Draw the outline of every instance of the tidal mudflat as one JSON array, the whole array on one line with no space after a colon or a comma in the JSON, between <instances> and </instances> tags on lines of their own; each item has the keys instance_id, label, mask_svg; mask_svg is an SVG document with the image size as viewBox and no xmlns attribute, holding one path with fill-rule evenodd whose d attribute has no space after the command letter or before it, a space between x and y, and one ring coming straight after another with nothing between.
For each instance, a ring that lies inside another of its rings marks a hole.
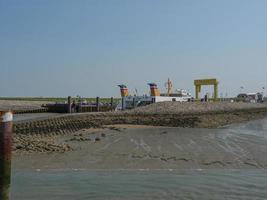
<instances>
[{"instance_id":1,"label":"tidal mudflat","mask_svg":"<svg viewBox=\"0 0 267 200\"><path fill-rule=\"evenodd\" d=\"M95 128L81 130L71 134L60 136L50 136L58 143L66 143L71 150L61 153L60 152L38 153L19 153L14 155L14 168L21 169L125 169L218 169L255 169L265 169L267 166L267 129L267 119L253 121L243 124L238 124L218 129L184 128L125 125L112 125L101 128Z\"/></svg>"}]
</instances>

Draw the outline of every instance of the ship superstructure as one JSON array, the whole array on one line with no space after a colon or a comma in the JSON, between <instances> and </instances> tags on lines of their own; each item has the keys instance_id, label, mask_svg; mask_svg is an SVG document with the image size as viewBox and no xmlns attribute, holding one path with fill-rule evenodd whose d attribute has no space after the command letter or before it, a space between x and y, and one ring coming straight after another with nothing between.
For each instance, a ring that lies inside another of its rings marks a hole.
<instances>
[{"instance_id":1,"label":"ship superstructure","mask_svg":"<svg viewBox=\"0 0 267 200\"><path fill-rule=\"evenodd\" d=\"M187 102L188 101L192 98L190 93L189 93L185 90L181 89L179 90L175 90L175 92L172 92L172 84L170 80L168 78L168 80L165 84L167 91L166 93L160 93L160 91L156 83L148 83L148 84L150 88L150 94L148 95L139 96L135 95L133 96L128 94L128 89L126 85L117 85L120 87L121 95L122 99L120 104L119 104L117 109L130 109L139 106L147 105L153 103L169 101Z\"/></svg>"}]
</instances>

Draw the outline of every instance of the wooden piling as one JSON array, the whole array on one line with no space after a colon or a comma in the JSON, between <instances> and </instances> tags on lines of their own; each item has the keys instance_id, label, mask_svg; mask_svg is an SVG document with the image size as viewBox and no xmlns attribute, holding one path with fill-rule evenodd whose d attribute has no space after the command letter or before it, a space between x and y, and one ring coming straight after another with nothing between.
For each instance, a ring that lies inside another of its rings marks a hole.
<instances>
[{"instance_id":1,"label":"wooden piling","mask_svg":"<svg viewBox=\"0 0 267 200\"><path fill-rule=\"evenodd\" d=\"M72 111L71 100L71 96L68 96L68 113L71 113Z\"/></svg>"},{"instance_id":2,"label":"wooden piling","mask_svg":"<svg viewBox=\"0 0 267 200\"><path fill-rule=\"evenodd\" d=\"M125 102L125 97L122 97L121 104L121 110L124 110L125 103L124 100Z\"/></svg>"},{"instance_id":3,"label":"wooden piling","mask_svg":"<svg viewBox=\"0 0 267 200\"><path fill-rule=\"evenodd\" d=\"M135 98L133 98L133 108L137 107L136 106L135 102Z\"/></svg>"},{"instance_id":4,"label":"wooden piling","mask_svg":"<svg viewBox=\"0 0 267 200\"><path fill-rule=\"evenodd\" d=\"M110 105L111 109L110 109L112 112L113 108L113 103L114 105L113 97L111 97Z\"/></svg>"},{"instance_id":5,"label":"wooden piling","mask_svg":"<svg viewBox=\"0 0 267 200\"><path fill-rule=\"evenodd\" d=\"M100 106L99 97L96 97L96 111L99 112L100 110Z\"/></svg>"},{"instance_id":6,"label":"wooden piling","mask_svg":"<svg viewBox=\"0 0 267 200\"><path fill-rule=\"evenodd\" d=\"M11 169L11 161L12 141L12 126L13 116L12 112L0 112L0 199L3 200L9 200L10 196L10 189Z\"/></svg>"}]
</instances>

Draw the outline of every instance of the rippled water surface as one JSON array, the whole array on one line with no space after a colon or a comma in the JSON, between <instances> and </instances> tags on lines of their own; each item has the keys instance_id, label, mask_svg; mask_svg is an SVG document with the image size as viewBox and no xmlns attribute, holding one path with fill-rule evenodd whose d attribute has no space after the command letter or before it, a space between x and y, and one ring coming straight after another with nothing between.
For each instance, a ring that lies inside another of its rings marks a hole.
<instances>
[{"instance_id":1,"label":"rippled water surface","mask_svg":"<svg viewBox=\"0 0 267 200\"><path fill-rule=\"evenodd\" d=\"M53 199L57 200L104 199L204 199L257 199L267 199L267 171L258 170L220 171L213 170L203 171L187 171L183 172L179 171L141 171L137 170L133 171L128 170L126 171L73 171L57 172L53 171L39 172L14 172L12 188L12 200L42 200Z\"/></svg>"}]
</instances>

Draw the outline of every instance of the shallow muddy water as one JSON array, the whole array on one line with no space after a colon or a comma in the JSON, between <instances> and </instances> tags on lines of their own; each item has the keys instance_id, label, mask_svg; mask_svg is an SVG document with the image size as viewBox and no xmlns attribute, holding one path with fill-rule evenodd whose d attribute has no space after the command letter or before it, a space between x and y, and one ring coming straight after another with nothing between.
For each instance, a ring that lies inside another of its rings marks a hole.
<instances>
[{"instance_id":1,"label":"shallow muddy water","mask_svg":"<svg viewBox=\"0 0 267 200\"><path fill-rule=\"evenodd\" d=\"M220 200L229 199L239 199L246 200L267 199L267 172L259 170L223 171L224 170L192 171L158 171L154 170L150 171L128 170L122 171L90 171L61 171L27 172L14 172L12 188L12 200L45 200L49 199L54 200L68 200L99 199L184 199L194 199L203 200L216 199Z\"/></svg>"}]
</instances>

